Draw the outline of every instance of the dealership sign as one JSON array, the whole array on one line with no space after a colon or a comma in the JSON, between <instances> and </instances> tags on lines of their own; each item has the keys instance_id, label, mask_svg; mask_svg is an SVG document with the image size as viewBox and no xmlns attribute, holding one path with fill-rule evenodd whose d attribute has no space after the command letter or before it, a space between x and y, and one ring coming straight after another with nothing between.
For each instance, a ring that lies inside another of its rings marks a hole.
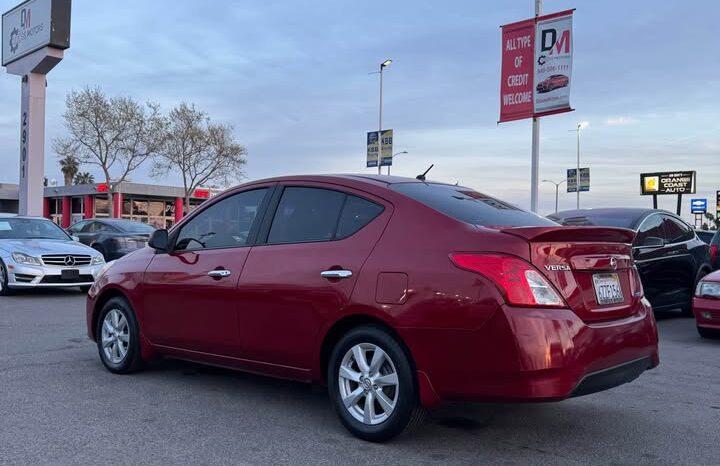
<instances>
[{"instance_id":1,"label":"dealership sign","mask_svg":"<svg viewBox=\"0 0 720 466\"><path fill-rule=\"evenodd\" d=\"M70 18L70 0L29 0L19 5L6 13L2 17L2 65L4 66L41 48L48 46L66 50L69 46Z\"/></svg>"},{"instance_id":2,"label":"dealership sign","mask_svg":"<svg viewBox=\"0 0 720 466\"><path fill-rule=\"evenodd\" d=\"M572 9L502 26L502 48L500 122L509 121L571 111L569 99L572 74L573 44L572 29Z\"/></svg>"},{"instance_id":3,"label":"dealership sign","mask_svg":"<svg viewBox=\"0 0 720 466\"><path fill-rule=\"evenodd\" d=\"M584 168L580 168L580 192L586 192L590 190L590 174L589 167ZM577 192L577 169L567 169L567 192Z\"/></svg>"},{"instance_id":4,"label":"dealership sign","mask_svg":"<svg viewBox=\"0 0 720 466\"><path fill-rule=\"evenodd\" d=\"M679 172L650 173L640 174L641 190L641 195L648 195L695 194L695 171Z\"/></svg>"},{"instance_id":5,"label":"dealership sign","mask_svg":"<svg viewBox=\"0 0 720 466\"><path fill-rule=\"evenodd\" d=\"M691 213L694 214L703 214L707 212L707 199L691 199Z\"/></svg>"},{"instance_id":6,"label":"dealership sign","mask_svg":"<svg viewBox=\"0 0 720 466\"><path fill-rule=\"evenodd\" d=\"M393 129L382 130L382 137L380 142L382 147L381 151L379 150L378 137L378 132L376 131L367 133L367 156L366 167L378 167L378 158L380 158L380 166L392 166L393 144Z\"/></svg>"}]
</instances>

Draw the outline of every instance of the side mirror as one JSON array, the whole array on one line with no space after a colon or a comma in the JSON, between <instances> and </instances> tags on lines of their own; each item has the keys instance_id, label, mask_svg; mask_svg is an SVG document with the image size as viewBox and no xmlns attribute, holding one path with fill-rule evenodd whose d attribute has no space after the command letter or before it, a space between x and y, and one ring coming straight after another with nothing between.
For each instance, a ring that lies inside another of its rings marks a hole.
<instances>
[{"instance_id":1,"label":"side mirror","mask_svg":"<svg viewBox=\"0 0 720 466\"><path fill-rule=\"evenodd\" d=\"M77 236L73 235L71 235L71 239L76 242L79 242L80 240L81 239Z\"/></svg>"},{"instance_id":2,"label":"side mirror","mask_svg":"<svg viewBox=\"0 0 720 466\"><path fill-rule=\"evenodd\" d=\"M635 247L640 248L655 248L664 246L665 243L663 239L658 237L646 237L642 242Z\"/></svg>"},{"instance_id":3,"label":"side mirror","mask_svg":"<svg viewBox=\"0 0 720 466\"><path fill-rule=\"evenodd\" d=\"M152 248L160 252L167 252L169 248L169 244L168 231L164 229L156 230L151 234L148 245Z\"/></svg>"}]
</instances>

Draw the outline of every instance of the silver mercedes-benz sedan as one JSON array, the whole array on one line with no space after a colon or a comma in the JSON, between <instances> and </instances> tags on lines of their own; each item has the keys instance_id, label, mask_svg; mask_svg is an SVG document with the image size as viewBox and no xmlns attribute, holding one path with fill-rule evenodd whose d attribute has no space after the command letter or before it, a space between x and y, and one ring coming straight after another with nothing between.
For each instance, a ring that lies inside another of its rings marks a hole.
<instances>
[{"instance_id":1,"label":"silver mercedes-benz sedan","mask_svg":"<svg viewBox=\"0 0 720 466\"><path fill-rule=\"evenodd\" d=\"M14 288L61 287L80 287L81 291L86 292L96 279L105 263L102 255L97 251L76 241L58 226L49 220L43 218L0 215L0 295L6 295Z\"/></svg>"}]
</instances>

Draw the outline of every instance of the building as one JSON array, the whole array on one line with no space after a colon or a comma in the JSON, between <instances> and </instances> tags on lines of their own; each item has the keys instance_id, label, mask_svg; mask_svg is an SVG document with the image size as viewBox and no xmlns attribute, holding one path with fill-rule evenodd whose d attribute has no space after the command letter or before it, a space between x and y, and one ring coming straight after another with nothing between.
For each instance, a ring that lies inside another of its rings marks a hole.
<instances>
[{"instance_id":1,"label":"building","mask_svg":"<svg viewBox=\"0 0 720 466\"><path fill-rule=\"evenodd\" d=\"M113 197L114 218L123 218L151 224L158 228L168 228L183 218L185 214L218 192L210 189L196 189L191 197L189 206L184 206L184 189L179 187L134 183L121 183ZM44 216L65 228L83 219L94 218L108 218L110 214L110 202L108 198L108 187L106 183L44 187ZM18 185L0 184L0 212L18 212Z\"/></svg>"},{"instance_id":2,"label":"building","mask_svg":"<svg viewBox=\"0 0 720 466\"><path fill-rule=\"evenodd\" d=\"M19 186L16 184L12 184L0 183L0 213L17 213L19 206Z\"/></svg>"}]
</instances>

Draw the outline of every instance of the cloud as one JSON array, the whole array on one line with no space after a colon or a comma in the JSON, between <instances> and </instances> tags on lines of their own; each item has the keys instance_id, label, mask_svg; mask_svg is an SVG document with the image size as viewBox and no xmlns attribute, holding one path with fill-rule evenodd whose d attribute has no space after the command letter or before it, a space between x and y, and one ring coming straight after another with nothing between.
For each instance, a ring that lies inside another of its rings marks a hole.
<instances>
[{"instance_id":1,"label":"cloud","mask_svg":"<svg viewBox=\"0 0 720 466\"><path fill-rule=\"evenodd\" d=\"M634 118L622 116L617 117L611 117L606 120L606 124L610 126L621 126L630 125L634 124L638 122L638 120Z\"/></svg>"}]
</instances>

